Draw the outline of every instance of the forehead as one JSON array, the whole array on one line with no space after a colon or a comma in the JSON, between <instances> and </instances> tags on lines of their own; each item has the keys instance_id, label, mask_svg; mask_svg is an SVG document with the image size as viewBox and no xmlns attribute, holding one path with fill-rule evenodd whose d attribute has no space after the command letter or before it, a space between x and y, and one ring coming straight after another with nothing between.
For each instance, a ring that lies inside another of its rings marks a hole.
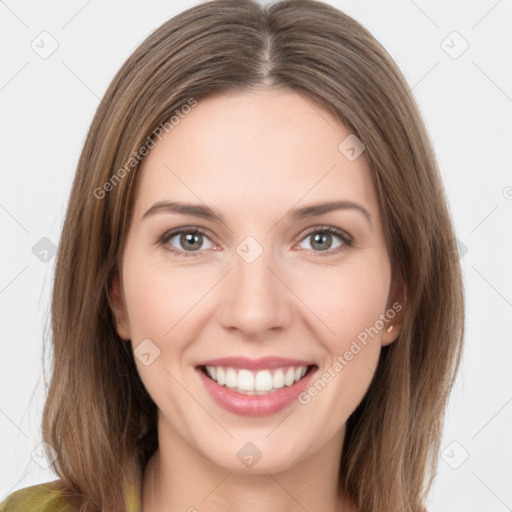
<instances>
[{"instance_id":1,"label":"forehead","mask_svg":"<svg viewBox=\"0 0 512 512\"><path fill-rule=\"evenodd\" d=\"M328 200L358 200L376 217L378 207L370 171L363 153L354 161L349 160L338 147L350 133L334 116L296 93L285 90L263 90L256 92L222 93L202 99L162 138L144 159L139 170L135 211L139 216L156 201L171 200L203 202L215 210L225 212L232 208L234 214L274 213L280 215L293 206Z\"/></svg>"}]
</instances>

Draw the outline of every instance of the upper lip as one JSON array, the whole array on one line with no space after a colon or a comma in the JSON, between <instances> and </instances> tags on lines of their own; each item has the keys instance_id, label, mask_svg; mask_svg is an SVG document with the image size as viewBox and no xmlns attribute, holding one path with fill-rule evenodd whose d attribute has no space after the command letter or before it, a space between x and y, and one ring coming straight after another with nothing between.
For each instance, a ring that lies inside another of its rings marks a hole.
<instances>
[{"instance_id":1,"label":"upper lip","mask_svg":"<svg viewBox=\"0 0 512 512\"><path fill-rule=\"evenodd\" d=\"M252 359L244 357L228 357L213 359L201 362L196 366L202 366L229 367L243 369L251 369L255 370L264 369L271 369L292 366L297 367L314 365L314 362L288 358L267 356L257 359Z\"/></svg>"}]
</instances>

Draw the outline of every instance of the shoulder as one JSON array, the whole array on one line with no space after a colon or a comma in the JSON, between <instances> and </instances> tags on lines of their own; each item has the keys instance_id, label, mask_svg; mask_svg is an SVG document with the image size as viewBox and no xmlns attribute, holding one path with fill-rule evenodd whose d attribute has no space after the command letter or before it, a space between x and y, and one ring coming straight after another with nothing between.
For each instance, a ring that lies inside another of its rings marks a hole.
<instances>
[{"instance_id":1,"label":"shoulder","mask_svg":"<svg viewBox=\"0 0 512 512\"><path fill-rule=\"evenodd\" d=\"M59 487L60 479L55 481L34 485L15 491L7 496L0 504L0 512L72 512L72 509L63 496L61 488Z\"/></svg>"}]
</instances>

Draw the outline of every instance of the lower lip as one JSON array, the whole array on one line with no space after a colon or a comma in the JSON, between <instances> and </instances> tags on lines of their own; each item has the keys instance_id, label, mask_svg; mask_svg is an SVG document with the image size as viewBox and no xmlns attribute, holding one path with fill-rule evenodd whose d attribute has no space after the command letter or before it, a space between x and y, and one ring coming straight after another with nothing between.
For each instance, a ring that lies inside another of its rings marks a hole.
<instances>
[{"instance_id":1,"label":"lower lip","mask_svg":"<svg viewBox=\"0 0 512 512\"><path fill-rule=\"evenodd\" d=\"M215 402L228 411L238 415L247 416L264 416L276 413L282 410L291 404L308 386L314 374L318 368L314 366L302 379L290 386L285 386L279 390L266 395L246 395L235 392L224 386L219 385L218 383L206 376L200 368L196 368L205 386Z\"/></svg>"}]
</instances>

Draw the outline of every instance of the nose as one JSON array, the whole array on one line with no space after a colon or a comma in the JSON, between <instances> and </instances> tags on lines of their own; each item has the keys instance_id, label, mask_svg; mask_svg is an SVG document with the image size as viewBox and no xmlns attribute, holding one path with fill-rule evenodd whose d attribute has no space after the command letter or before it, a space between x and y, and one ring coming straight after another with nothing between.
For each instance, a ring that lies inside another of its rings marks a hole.
<instances>
[{"instance_id":1,"label":"nose","mask_svg":"<svg viewBox=\"0 0 512 512\"><path fill-rule=\"evenodd\" d=\"M282 275L270 250L264 251L255 261L249 262L235 253L233 260L233 268L223 281L222 300L220 308L218 312L221 324L226 330L238 330L247 338L263 337L268 330L284 330L289 326L292 316L292 300L293 294L288 287L286 281L286 276Z\"/></svg>"}]
</instances>

